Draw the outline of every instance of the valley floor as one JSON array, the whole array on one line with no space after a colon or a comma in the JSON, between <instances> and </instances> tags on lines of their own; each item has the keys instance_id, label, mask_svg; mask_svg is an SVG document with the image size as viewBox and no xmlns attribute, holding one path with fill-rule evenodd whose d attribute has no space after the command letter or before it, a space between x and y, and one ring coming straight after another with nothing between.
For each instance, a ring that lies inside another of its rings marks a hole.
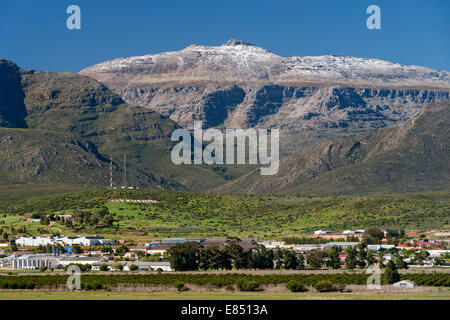
<instances>
[{"instance_id":1,"label":"valley floor","mask_svg":"<svg viewBox=\"0 0 450 320\"><path fill-rule=\"evenodd\" d=\"M92 292L88 291L76 291L72 292L62 291L22 290L0 290L0 300L410 300L450 300L450 293L443 291L416 293L418 292L406 293L319 293L306 292L302 293L280 292L201 292L189 291L180 293L178 292L124 292L96 291Z\"/></svg>"}]
</instances>

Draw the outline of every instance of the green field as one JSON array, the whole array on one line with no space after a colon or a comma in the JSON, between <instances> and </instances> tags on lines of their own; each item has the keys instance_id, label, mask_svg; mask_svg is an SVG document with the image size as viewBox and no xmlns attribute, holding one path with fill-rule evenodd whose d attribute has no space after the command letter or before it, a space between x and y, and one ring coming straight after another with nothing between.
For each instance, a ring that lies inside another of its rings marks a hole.
<instances>
[{"instance_id":1,"label":"green field","mask_svg":"<svg viewBox=\"0 0 450 320\"><path fill-rule=\"evenodd\" d=\"M353 196L335 195L226 195L183 192L153 189L127 190L96 190L48 195L21 199L0 201L0 227L2 231L14 235L35 235L48 233L77 234L97 234L116 239L146 240L168 236L229 236L269 238L279 238L291 235L307 235L318 229L326 229L340 231L349 228L366 228L370 226L421 231L432 229L448 229L450 213L450 191L403 194ZM110 229L75 223L71 229L59 222L50 227L37 223L23 221L34 213L54 214L71 214L77 211L92 212L105 205L114 218L114 224ZM159 201L155 204L111 203L110 199L153 199Z\"/></svg>"},{"instance_id":2,"label":"green field","mask_svg":"<svg viewBox=\"0 0 450 320\"><path fill-rule=\"evenodd\" d=\"M98 291L93 292L79 291L70 292L60 291L48 291L26 290L15 291L11 290L0 291L0 300L409 300L450 300L450 294L444 292L422 293L321 293L312 293L308 292L300 293L278 292L280 293L250 292L197 292L191 291L179 293L177 292L120 292Z\"/></svg>"}]
</instances>

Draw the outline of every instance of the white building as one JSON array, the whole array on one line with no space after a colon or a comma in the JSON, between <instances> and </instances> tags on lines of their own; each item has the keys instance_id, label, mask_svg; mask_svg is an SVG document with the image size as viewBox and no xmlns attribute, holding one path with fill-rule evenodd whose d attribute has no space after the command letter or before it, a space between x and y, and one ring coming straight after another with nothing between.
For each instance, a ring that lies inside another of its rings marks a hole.
<instances>
[{"instance_id":1,"label":"white building","mask_svg":"<svg viewBox=\"0 0 450 320\"><path fill-rule=\"evenodd\" d=\"M350 229L348 230L344 230L342 233L345 235L361 235L363 234L365 230L361 229Z\"/></svg>"},{"instance_id":2,"label":"white building","mask_svg":"<svg viewBox=\"0 0 450 320\"><path fill-rule=\"evenodd\" d=\"M67 266L71 264L83 264L83 265L87 264L91 265L96 264L108 262L108 259L103 257L99 257L81 256L63 256L65 257L60 257L59 261L59 265L63 267Z\"/></svg>"},{"instance_id":3,"label":"white building","mask_svg":"<svg viewBox=\"0 0 450 320\"><path fill-rule=\"evenodd\" d=\"M107 245L111 245L115 242L114 241L109 239L104 239L103 237L97 236L82 236L84 237L79 237L73 240L72 242L73 244L77 244L81 246L88 246Z\"/></svg>"},{"instance_id":4,"label":"white building","mask_svg":"<svg viewBox=\"0 0 450 320\"><path fill-rule=\"evenodd\" d=\"M20 237L15 240L16 245L19 246L41 246L39 245L45 246L49 244L51 245L55 242L54 238L50 237Z\"/></svg>"},{"instance_id":5,"label":"white building","mask_svg":"<svg viewBox=\"0 0 450 320\"><path fill-rule=\"evenodd\" d=\"M402 287L413 288L417 287L417 284L415 282L408 280L403 280L398 282L397 282L393 284L393 286L398 287Z\"/></svg>"},{"instance_id":6,"label":"white building","mask_svg":"<svg viewBox=\"0 0 450 320\"><path fill-rule=\"evenodd\" d=\"M442 256L442 255L450 253L450 250L427 250L428 254L429 252L430 258L434 258Z\"/></svg>"},{"instance_id":7,"label":"white building","mask_svg":"<svg viewBox=\"0 0 450 320\"><path fill-rule=\"evenodd\" d=\"M331 248L335 246L340 248L345 249L348 247L354 247L361 243L359 242L330 242L328 243L319 245L323 248Z\"/></svg>"},{"instance_id":8,"label":"white building","mask_svg":"<svg viewBox=\"0 0 450 320\"><path fill-rule=\"evenodd\" d=\"M166 261L156 262L136 261L134 262L127 262L123 264L124 268L123 270L125 271L129 271L131 265L136 265L138 268L138 270L156 270L160 269L163 271L172 271L170 263Z\"/></svg>"},{"instance_id":9,"label":"white building","mask_svg":"<svg viewBox=\"0 0 450 320\"><path fill-rule=\"evenodd\" d=\"M328 230L318 230L314 232L314 235L322 235L331 234L332 232Z\"/></svg>"},{"instance_id":10,"label":"white building","mask_svg":"<svg viewBox=\"0 0 450 320\"><path fill-rule=\"evenodd\" d=\"M367 244L367 249L371 250L375 250L377 251L381 249L388 249L395 248L395 245L386 245L388 244L377 245L369 244L368 246Z\"/></svg>"},{"instance_id":11,"label":"white building","mask_svg":"<svg viewBox=\"0 0 450 320\"><path fill-rule=\"evenodd\" d=\"M12 261L12 269L19 270L34 270L38 269L43 266L46 266L48 269L55 268L59 265L59 260L57 256L53 256L48 254L31 254L29 255L23 255L19 257L15 257L11 259Z\"/></svg>"},{"instance_id":12,"label":"white building","mask_svg":"<svg viewBox=\"0 0 450 320\"><path fill-rule=\"evenodd\" d=\"M295 245L293 246L293 250L299 252L305 252L316 249L320 249L321 247L317 244L298 244L300 245Z\"/></svg>"},{"instance_id":13,"label":"white building","mask_svg":"<svg viewBox=\"0 0 450 320\"><path fill-rule=\"evenodd\" d=\"M71 246L75 245L86 246L111 245L114 244L114 241L109 239L104 239L104 237L98 236L65 236L61 237L22 237L15 239L16 246L25 246L23 247L32 246L42 246L58 244L65 246Z\"/></svg>"}]
</instances>

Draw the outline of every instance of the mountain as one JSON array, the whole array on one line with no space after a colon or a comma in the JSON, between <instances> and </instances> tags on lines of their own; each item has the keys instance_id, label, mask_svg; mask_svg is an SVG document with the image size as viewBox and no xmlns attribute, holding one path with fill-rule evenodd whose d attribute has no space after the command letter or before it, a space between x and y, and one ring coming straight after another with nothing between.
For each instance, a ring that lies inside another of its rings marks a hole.
<instances>
[{"instance_id":1,"label":"mountain","mask_svg":"<svg viewBox=\"0 0 450 320\"><path fill-rule=\"evenodd\" d=\"M378 129L398 125L410 119L428 103L449 99L450 83L450 73L418 66L407 66L382 60L335 56L301 56L287 58L276 55L264 49L240 40L231 40L218 47L192 45L180 51L111 60L84 69L79 73L98 80L120 95L128 103L144 106L168 117L183 127L192 129L194 120L203 120L205 127L256 128L281 128L282 153L291 154L326 140L332 140Z\"/></svg>"},{"instance_id":2,"label":"mountain","mask_svg":"<svg viewBox=\"0 0 450 320\"><path fill-rule=\"evenodd\" d=\"M113 173L115 186L121 186L123 178L124 154L127 159L127 185L131 186L205 190L235 177L233 168L220 169L207 166L175 166L170 159L170 151L174 143L170 141L171 132L180 127L168 118L148 109L127 104L116 94L92 78L70 73L58 73L20 69L13 62L0 59L0 147L0 184L38 183L86 184L107 186L109 182L109 158L113 158Z\"/></svg>"},{"instance_id":3,"label":"mountain","mask_svg":"<svg viewBox=\"0 0 450 320\"><path fill-rule=\"evenodd\" d=\"M24 94L21 88L21 80L18 67L13 62L1 59L0 60L0 127L26 127L26 124L24 120L26 113L24 102Z\"/></svg>"},{"instance_id":4,"label":"mountain","mask_svg":"<svg viewBox=\"0 0 450 320\"><path fill-rule=\"evenodd\" d=\"M450 73L418 66L407 66L382 60L337 56L298 56L286 58L274 54L269 51L246 42L240 40L232 39L219 47L192 45L180 51L126 58L113 59L85 69L79 73L91 76L94 75L102 82L115 89L119 88L146 87L162 87L182 85L187 83L222 84L227 83L264 85L265 84L277 84L290 86L299 84L303 85L308 83L334 85L350 85L355 87L374 86L387 86L391 87L412 86L450 89Z\"/></svg>"},{"instance_id":5,"label":"mountain","mask_svg":"<svg viewBox=\"0 0 450 320\"><path fill-rule=\"evenodd\" d=\"M450 100L429 105L413 119L397 127L381 129L381 130L331 142L327 142L281 160L279 173L273 176L260 176L258 169L214 190L220 192L275 193L279 192L300 193L380 193L415 192L430 190L445 190L450 188L450 149L448 143L450 139Z\"/></svg>"}]
</instances>

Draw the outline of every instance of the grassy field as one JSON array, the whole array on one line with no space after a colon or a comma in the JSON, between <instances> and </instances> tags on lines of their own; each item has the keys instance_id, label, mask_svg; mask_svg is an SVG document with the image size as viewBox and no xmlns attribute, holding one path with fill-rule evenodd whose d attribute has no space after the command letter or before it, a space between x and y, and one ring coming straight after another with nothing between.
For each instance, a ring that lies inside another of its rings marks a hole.
<instances>
[{"instance_id":1,"label":"grassy field","mask_svg":"<svg viewBox=\"0 0 450 320\"><path fill-rule=\"evenodd\" d=\"M290 195L224 195L168 191L151 189L129 190L98 190L57 194L13 200L0 201L0 229L7 233L18 233L34 235L49 233L78 234L99 234L115 239L127 239L144 240L169 236L229 236L271 238L279 238L291 235L306 235L317 229L327 229L339 231L349 228L366 228L370 226L421 231L429 229L448 229L450 214L450 191L404 194L357 196L325 195L320 196ZM114 225L110 228L102 228L75 224L75 229L70 229L59 222L50 227L23 221L33 213L60 214L68 214L78 211L92 212L105 205L114 217ZM153 199L159 201L155 204L113 203L110 199Z\"/></svg>"},{"instance_id":2,"label":"grassy field","mask_svg":"<svg viewBox=\"0 0 450 320\"><path fill-rule=\"evenodd\" d=\"M0 293L0 300L403 300L407 299L416 300L450 300L450 294L444 292L422 293L315 293L307 292L301 293L279 292L280 293L250 292L181 292L120 292L98 291L93 292L79 291L70 292L60 291L17 290L2 290Z\"/></svg>"}]
</instances>

